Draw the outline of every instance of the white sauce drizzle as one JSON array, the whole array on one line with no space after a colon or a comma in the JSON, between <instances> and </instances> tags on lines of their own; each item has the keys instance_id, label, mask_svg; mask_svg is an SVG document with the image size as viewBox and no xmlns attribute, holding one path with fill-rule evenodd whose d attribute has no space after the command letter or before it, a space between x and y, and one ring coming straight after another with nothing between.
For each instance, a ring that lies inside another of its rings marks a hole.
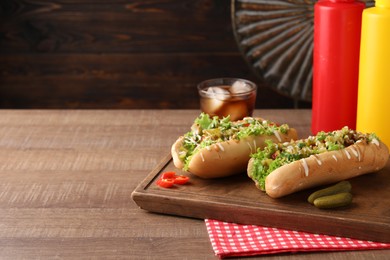
<instances>
[{"instance_id":1,"label":"white sauce drizzle","mask_svg":"<svg viewBox=\"0 0 390 260\"><path fill-rule=\"evenodd\" d=\"M333 159L337 162L338 160L336 156L334 155L332 155Z\"/></svg>"},{"instance_id":2,"label":"white sauce drizzle","mask_svg":"<svg viewBox=\"0 0 390 260\"><path fill-rule=\"evenodd\" d=\"M380 145L378 140L374 138L373 140L372 138L372 143L373 143L379 147L379 145Z\"/></svg>"},{"instance_id":3,"label":"white sauce drizzle","mask_svg":"<svg viewBox=\"0 0 390 260\"><path fill-rule=\"evenodd\" d=\"M345 148L344 151L348 159L351 159L351 155L349 153Z\"/></svg>"},{"instance_id":4,"label":"white sauce drizzle","mask_svg":"<svg viewBox=\"0 0 390 260\"><path fill-rule=\"evenodd\" d=\"M257 145L255 140L253 140L254 148L255 152L257 149Z\"/></svg>"},{"instance_id":5,"label":"white sauce drizzle","mask_svg":"<svg viewBox=\"0 0 390 260\"><path fill-rule=\"evenodd\" d=\"M249 148L251 152L252 154L253 152L252 148L249 142L246 142L249 147Z\"/></svg>"},{"instance_id":6,"label":"white sauce drizzle","mask_svg":"<svg viewBox=\"0 0 390 260\"><path fill-rule=\"evenodd\" d=\"M274 134L280 143L282 140L278 131L276 130L275 129Z\"/></svg>"},{"instance_id":7,"label":"white sauce drizzle","mask_svg":"<svg viewBox=\"0 0 390 260\"><path fill-rule=\"evenodd\" d=\"M361 156L360 152L357 148L353 147L351 147L351 149L355 156L356 158L357 156L358 160L359 162L361 160Z\"/></svg>"},{"instance_id":8,"label":"white sauce drizzle","mask_svg":"<svg viewBox=\"0 0 390 260\"><path fill-rule=\"evenodd\" d=\"M320 161L315 155L314 157L318 165L322 165L321 159Z\"/></svg>"},{"instance_id":9,"label":"white sauce drizzle","mask_svg":"<svg viewBox=\"0 0 390 260\"><path fill-rule=\"evenodd\" d=\"M221 143L217 143L217 144L220 149L220 150L225 151L224 148Z\"/></svg>"},{"instance_id":10,"label":"white sauce drizzle","mask_svg":"<svg viewBox=\"0 0 390 260\"><path fill-rule=\"evenodd\" d=\"M352 151L355 157L359 157L359 154L357 150L353 147L351 147L351 151Z\"/></svg>"},{"instance_id":11,"label":"white sauce drizzle","mask_svg":"<svg viewBox=\"0 0 390 260\"><path fill-rule=\"evenodd\" d=\"M204 157L202 152L200 152L200 155L203 162L205 161Z\"/></svg>"},{"instance_id":12,"label":"white sauce drizzle","mask_svg":"<svg viewBox=\"0 0 390 260\"><path fill-rule=\"evenodd\" d=\"M304 170L304 171L306 178L309 174L309 169L306 161L303 157L303 159L301 159Z\"/></svg>"},{"instance_id":13,"label":"white sauce drizzle","mask_svg":"<svg viewBox=\"0 0 390 260\"><path fill-rule=\"evenodd\" d=\"M211 147L210 146L206 146L206 149L209 151L211 151Z\"/></svg>"}]
</instances>

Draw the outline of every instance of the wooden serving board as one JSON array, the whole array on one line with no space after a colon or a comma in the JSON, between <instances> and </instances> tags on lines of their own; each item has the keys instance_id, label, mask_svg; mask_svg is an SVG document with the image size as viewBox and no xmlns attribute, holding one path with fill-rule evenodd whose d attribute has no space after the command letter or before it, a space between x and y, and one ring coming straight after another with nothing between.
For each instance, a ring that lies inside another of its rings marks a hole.
<instances>
[{"instance_id":1,"label":"wooden serving board","mask_svg":"<svg viewBox=\"0 0 390 260\"><path fill-rule=\"evenodd\" d=\"M229 222L267 226L323 234L341 236L381 242L390 242L390 160L385 168L378 172L357 177L350 180L354 197L352 205L342 208L327 210L319 209L308 203L306 199L313 190L302 191L279 199L272 199L255 187L254 183L245 173L229 177L218 179L206 180L176 169L173 164L170 154L144 179L132 193L132 198L140 208L152 212L204 219L209 218ZM174 171L178 174L190 176L190 183L168 189L157 186L156 181L161 173L167 171Z\"/></svg>"}]
</instances>

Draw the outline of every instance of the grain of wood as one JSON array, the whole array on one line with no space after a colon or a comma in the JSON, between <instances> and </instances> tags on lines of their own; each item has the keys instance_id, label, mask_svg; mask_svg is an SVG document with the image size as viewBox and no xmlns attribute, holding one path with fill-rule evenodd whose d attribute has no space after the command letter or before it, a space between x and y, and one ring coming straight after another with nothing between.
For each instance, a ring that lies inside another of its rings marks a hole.
<instances>
[{"instance_id":1,"label":"grain of wood","mask_svg":"<svg viewBox=\"0 0 390 260\"><path fill-rule=\"evenodd\" d=\"M197 1L181 0L125 1L121 0L103 1L68 1L8 0L1 7L0 48L0 70L2 90L0 102L0 108L102 108L106 109L119 108L198 108L199 104L195 86L199 82L206 79L224 76L245 78L258 81L261 94L258 99L258 107L293 107L293 100L278 94L263 85L247 65L237 47L231 24L230 1L212 0Z\"/></svg>"}]
</instances>

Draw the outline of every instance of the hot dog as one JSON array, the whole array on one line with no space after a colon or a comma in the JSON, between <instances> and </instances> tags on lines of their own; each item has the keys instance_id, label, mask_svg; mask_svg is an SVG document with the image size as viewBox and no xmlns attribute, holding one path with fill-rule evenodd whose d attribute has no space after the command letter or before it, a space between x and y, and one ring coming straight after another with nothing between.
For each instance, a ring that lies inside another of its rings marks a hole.
<instances>
[{"instance_id":1,"label":"hot dog","mask_svg":"<svg viewBox=\"0 0 390 260\"><path fill-rule=\"evenodd\" d=\"M306 139L283 143L275 143L268 141L266 147L251 155L247 170L248 175L255 183L258 188L266 192L270 197L277 198L305 189L313 187L332 183L380 170L385 166L389 158L389 151L386 145L380 141L378 137L374 134L364 134L345 127L343 129L330 132L320 132L315 136L311 136Z\"/></svg>"},{"instance_id":2,"label":"hot dog","mask_svg":"<svg viewBox=\"0 0 390 260\"><path fill-rule=\"evenodd\" d=\"M266 140L271 140L275 142L283 142L290 141L297 138L297 133L295 129L291 128L286 124L278 125L270 121L259 118L247 117L242 120L236 121L231 121L229 117L219 118L216 116L212 117L202 112L196 119L191 127L191 131L180 137L176 141L172 146L171 151L174 164L177 168L187 171L202 178L216 178L223 177L239 173L245 174L248 162L250 158L250 154L255 152L259 148L264 148Z\"/></svg>"}]
</instances>

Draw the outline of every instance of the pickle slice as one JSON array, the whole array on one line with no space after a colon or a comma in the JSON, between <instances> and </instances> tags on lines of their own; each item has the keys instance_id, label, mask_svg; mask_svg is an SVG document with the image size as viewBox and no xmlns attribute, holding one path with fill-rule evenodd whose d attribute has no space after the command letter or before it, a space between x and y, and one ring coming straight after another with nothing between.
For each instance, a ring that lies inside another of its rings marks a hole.
<instances>
[{"instance_id":1,"label":"pickle slice","mask_svg":"<svg viewBox=\"0 0 390 260\"><path fill-rule=\"evenodd\" d=\"M352 187L350 183L347 181L342 181L334 185L317 191L312 193L308 198L308 202L312 204L314 204L314 201L318 198L325 196L334 195L340 193L346 192L350 192Z\"/></svg>"},{"instance_id":2,"label":"pickle slice","mask_svg":"<svg viewBox=\"0 0 390 260\"><path fill-rule=\"evenodd\" d=\"M341 207L346 206L352 203L352 194L348 192L343 192L337 194L326 196L320 197L314 200L314 205L318 208L323 209L327 209Z\"/></svg>"}]
</instances>

